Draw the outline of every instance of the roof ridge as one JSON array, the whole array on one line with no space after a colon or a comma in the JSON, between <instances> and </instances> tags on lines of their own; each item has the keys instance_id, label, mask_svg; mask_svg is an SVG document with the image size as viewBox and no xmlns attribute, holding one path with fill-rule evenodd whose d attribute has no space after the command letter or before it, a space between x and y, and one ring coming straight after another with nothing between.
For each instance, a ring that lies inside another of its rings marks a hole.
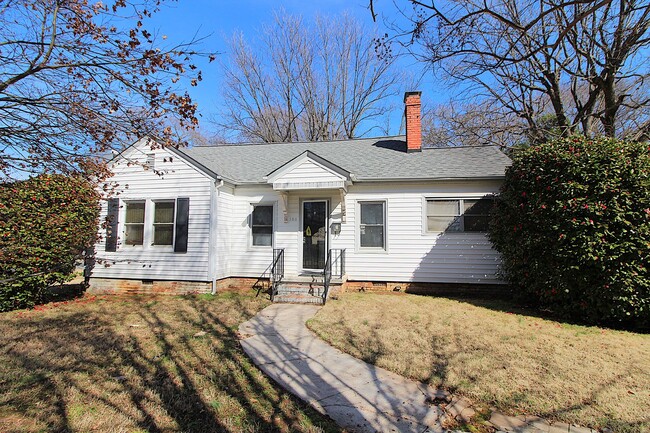
<instances>
[{"instance_id":1,"label":"roof ridge","mask_svg":"<svg viewBox=\"0 0 650 433\"><path fill-rule=\"evenodd\" d=\"M346 142L353 142L365 140L371 140L392 139L403 138L406 136L402 134L403 135L396 135L373 137L362 137L332 140L312 141L277 142L260 142L238 143L222 143L214 145L197 145L191 147L193 148L229 147L261 146L270 145L288 145L295 144L295 145L335 143Z\"/></svg>"},{"instance_id":2,"label":"roof ridge","mask_svg":"<svg viewBox=\"0 0 650 433\"><path fill-rule=\"evenodd\" d=\"M427 150L452 149L458 149L479 148L499 148L502 146L494 144L489 144L491 145L480 145L474 146L470 145L456 146L424 146L423 145L422 150Z\"/></svg>"}]
</instances>

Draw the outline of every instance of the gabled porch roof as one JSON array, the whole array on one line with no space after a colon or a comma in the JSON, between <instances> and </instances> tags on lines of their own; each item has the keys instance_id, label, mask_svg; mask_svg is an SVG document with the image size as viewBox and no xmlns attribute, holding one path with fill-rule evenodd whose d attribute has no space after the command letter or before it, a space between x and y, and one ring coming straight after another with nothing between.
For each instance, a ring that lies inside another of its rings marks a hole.
<instances>
[{"instance_id":1,"label":"gabled porch roof","mask_svg":"<svg viewBox=\"0 0 650 433\"><path fill-rule=\"evenodd\" d=\"M287 191L312 189L333 189L346 190L348 185L352 184L352 174L346 170L310 151L304 151L304 152L273 170L264 177L267 183L272 185L274 190Z\"/></svg>"}]
</instances>

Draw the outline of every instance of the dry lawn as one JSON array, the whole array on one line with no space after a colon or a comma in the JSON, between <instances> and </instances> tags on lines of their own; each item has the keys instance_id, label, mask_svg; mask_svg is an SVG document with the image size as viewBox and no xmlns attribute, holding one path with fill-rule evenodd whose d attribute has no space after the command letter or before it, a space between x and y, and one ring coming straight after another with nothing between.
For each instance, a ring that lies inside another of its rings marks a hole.
<instances>
[{"instance_id":1,"label":"dry lawn","mask_svg":"<svg viewBox=\"0 0 650 433\"><path fill-rule=\"evenodd\" d=\"M596 428L608 427L618 432L650 432L650 336L567 324L510 312L501 304L482 301L462 301L412 295L395 296L375 294L348 294L329 302L308 324L321 337L340 349L366 361L403 375L468 396L480 405L493 406L511 415L528 414Z\"/></svg>"},{"instance_id":2,"label":"dry lawn","mask_svg":"<svg viewBox=\"0 0 650 433\"><path fill-rule=\"evenodd\" d=\"M265 306L269 301L243 295L227 293L214 297L209 296L165 297L86 297L75 301L51 304L34 310L0 314L0 432L126 432L130 433L159 432L340 432L334 423L279 389L251 364L240 348L236 334L237 326Z\"/></svg>"}]
</instances>

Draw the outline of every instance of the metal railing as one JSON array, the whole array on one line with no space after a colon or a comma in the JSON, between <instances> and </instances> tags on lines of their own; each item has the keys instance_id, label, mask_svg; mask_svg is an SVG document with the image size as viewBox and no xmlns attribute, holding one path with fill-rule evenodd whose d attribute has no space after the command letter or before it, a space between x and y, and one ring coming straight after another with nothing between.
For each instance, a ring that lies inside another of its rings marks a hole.
<instances>
[{"instance_id":1,"label":"metal railing","mask_svg":"<svg viewBox=\"0 0 650 433\"><path fill-rule=\"evenodd\" d=\"M273 249L273 259L262 274L258 277L253 287L258 289L257 296L262 290L269 294L272 301L277 292L277 287L284 277L284 249Z\"/></svg>"},{"instance_id":2,"label":"metal railing","mask_svg":"<svg viewBox=\"0 0 650 433\"><path fill-rule=\"evenodd\" d=\"M345 249L328 249L327 259L323 271L323 285L324 289L323 294L323 303L327 302L331 280L334 275L342 280L345 272Z\"/></svg>"},{"instance_id":3,"label":"metal railing","mask_svg":"<svg viewBox=\"0 0 650 433\"><path fill-rule=\"evenodd\" d=\"M274 297L277 295L278 287L284 277L284 249L274 249L273 254L274 258L271 267L271 300L273 301Z\"/></svg>"}]
</instances>

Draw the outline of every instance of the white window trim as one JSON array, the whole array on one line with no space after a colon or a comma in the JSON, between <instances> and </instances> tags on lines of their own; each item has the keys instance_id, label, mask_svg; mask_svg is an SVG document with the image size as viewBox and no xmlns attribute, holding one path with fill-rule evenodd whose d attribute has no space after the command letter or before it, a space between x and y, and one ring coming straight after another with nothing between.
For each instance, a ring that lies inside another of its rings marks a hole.
<instances>
[{"instance_id":1,"label":"white window trim","mask_svg":"<svg viewBox=\"0 0 650 433\"><path fill-rule=\"evenodd\" d=\"M247 241L249 251L262 250L269 250L274 248L275 244L275 232L277 227L276 208L276 202L261 202L257 203L249 203L248 222L248 243ZM270 206L273 208L272 217L272 241L270 246L253 245L252 222L252 217L254 208L259 206Z\"/></svg>"},{"instance_id":2,"label":"white window trim","mask_svg":"<svg viewBox=\"0 0 650 433\"><path fill-rule=\"evenodd\" d=\"M388 199L362 199L360 200L355 200L355 248L356 252L364 253L387 254L389 250L388 245ZM383 203L383 206L384 247L361 247L361 235L360 231L361 221L361 205L366 203L373 204Z\"/></svg>"},{"instance_id":3,"label":"white window trim","mask_svg":"<svg viewBox=\"0 0 650 433\"><path fill-rule=\"evenodd\" d=\"M148 205L146 199L136 198L128 199L121 199L122 205L119 213L118 220L119 229L118 232L120 235L118 240L120 249L127 249L131 250L136 249L144 249L147 241L147 219ZM126 244L126 228L127 224L126 220L128 203L140 203L140 202L144 203L144 219L142 224L143 226L143 243L138 245Z\"/></svg>"},{"instance_id":4,"label":"white window trim","mask_svg":"<svg viewBox=\"0 0 650 433\"><path fill-rule=\"evenodd\" d=\"M178 207L176 198L154 198L156 199L132 197L134 198L120 198L120 210L118 218L118 233L119 233L117 250L145 250L154 249L157 251L174 251L176 223ZM172 241L172 245L153 245L154 202L174 202L174 213ZM129 245L125 243L126 223L126 204L130 202L145 202L145 207L143 241L143 245Z\"/></svg>"},{"instance_id":5,"label":"white window trim","mask_svg":"<svg viewBox=\"0 0 650 433\"><path fill-rule=\"evenodd\" d=\"M157 249L170 249L173 251L175 245L176 225L177 213L178 207L176 199L151 199L151 211L149 229L150 227L150 232L149 247ZM170 202L174 203L174 212L172 224L172 243L167 245L154 245L154 229L155 225L154 221L155 217L155 204L163 202ZM146 219L145 224L146 226Z\"/></svg>"},{"instance_id":6,"label":"white window trim","mask_svg":"<svg viewBox=\"0 0 650 433\"><path fill-rule=\"evenodd\" d=\"M435 201L436 200L457 200L461 201L461 209L464 208L463 200L477 200L485 198L489 198L496 199L496 195L493 193L480 193L482 194L477 194L454 196L445 195L443 196L434 196L426 195L422 197L422 235L429 235L438 236L444 233L446 235L465 235L469 234L474 235L486 235L488 232L476 231L464 231L464 219L461 219L461 223L462 231L428 231L428 223L427 202L431 200Z\"/></svg>"}]
</instances>

